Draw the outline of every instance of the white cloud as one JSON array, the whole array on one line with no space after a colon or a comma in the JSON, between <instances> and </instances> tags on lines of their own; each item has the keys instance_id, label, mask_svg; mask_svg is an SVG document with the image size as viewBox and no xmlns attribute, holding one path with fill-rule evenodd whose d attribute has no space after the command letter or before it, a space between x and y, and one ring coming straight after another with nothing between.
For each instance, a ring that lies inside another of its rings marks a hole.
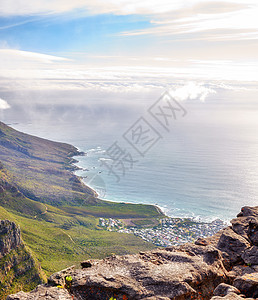
<instances>
[{"instance_id":1,"label":"white cloud","mask_svg":"<svg viewBox=\"0 0 258 300\"><path fill-rule=\"evenodd\" d=\"M228 40L258 39L258 5L250 2L246 2L246 5L240 6L226 6L228 9L221 9L220 2L216 2L211 1L210 6L208 1L205 1L206 6L204 10L202 5L196 6L186 11L183 9L174 15L164 14L155 16L152 21L153 27L144 29L120 33L123 36L155 35L158 36L180 36L180 40L184 38L189 40L193 39L214 40ZM224 6L226 2L221 2Z\"/></svg>"},{"instance_id":2,"label":"white cloud","mask_svg":"<svg viewBox=\"0 0 258 300\"><path fill-rule=\"evenodd\" d=\"M15 59L17 61L30 61L46 63L51 63L57 61L70 61L70 60L66 58L38 53L34 52L24 51L13 49L0 49L0 55L1 63L3 63L5 59L11 60Z\"/></svg>"},{"instance_id":3,"label":"white cloud","mask_svg":"<svg viewBox=\"0 0 258 300\"><path fill-rule=\"evenodd\" d=\"M218 60L214 61L204 60L188 60L180 61L174 60L168 57L148 57L132 60L119 57L117 62L115 56L111 59L110 57L99 59L99 66L91 67L87 64L75 62L61 57L50 56L42 54L8 49L2 49L0 52L0 89L2 92L7 91L24 91L28 90L33 91L47 90L66 91L85 91L95 94L100 93L104 95L109 92L118 94L129 93L147 93L151 91L161 91L170 88L175 85L178 80L185 81L207 82L213 80L224 81L222 80L258 81L258 76L257 71L258 61L251 61L235 64L234 61L226 60ZM181 100L198 98L203 101L213 91L202 84L190 83L184 87L180 86L174 93L175 97ZM107 64L104 66L103 60ZM107 66L108 61L111 66Z\"/></svg>"},{"instance_id":4,"label":"white cloud","mask_svg":"<svg viewBox=\"0 0 258 300\"><path fill-rule=\"evenodd\" d=\"M12 49L0 49L0 63L1 67L0 72L0 76L4 78L30 79L43 78L48 76L49 70L55 71L57 67L60 68L62 63L63 68L65 65L65 63L69 63L71 60L65 58L38 53L31 52Z\"/></svg>"},{"instance_id":5,"label":"white cloud","mask_svg":"<svg viewBox=\"0 0 258 300\"><path fill-rule=\"evenodd\" d=\"M11 106L7 103L8 102L0 98L0 110L3 110L11 108L9 107Z\"/></svg>"},{"instance_id":6,"label":"white cloud","mask_svg":"<svg viewBox=\"0 0 258 300\"><path fill-rule=\"evenodd\" d=\"M182 1L178 0L144 0L140 1L136 0L73 0L74 1L66 0L28 0L24 1L20 0L1 0L0 5L0 14L5 16L18 15L50 14L70 12L77 9L84 10L91 14L97 14L110 13L123 15L132 14L139 14L154 15L161 14L183 9L191 8L214 12L214 11L221 11L230 10L233 6L241 4L248 5L256 4L257 0L235 0L213 1L187 0Z\"/></svg>"},{"instance_id":7,"label":"white cloud","mask_svg":"<svg viewBox=\"0 0 258 300\"><path fill-rule=\"evenodd\" d=\"M26 4L21 0L1 0L0 5L0 14L5 16L18 15L48 14L59 13L63 13L78 9L87 11L88 13L95 14L111 13L123 15L128 14L153 14L162 13L193 5L200 1L194 0L177 1L163 0L159 1L153 0L144 0L140 1L136 0L94 0L96 1L88 0L36 0L38 1L30 0L26 0Z\"/></svg>"},{"instance_id":8,"label":"white cloud","mask_svg":"<svg viewBox=\"0 0 258 300\"><path fill-rule=\"evenodd\" d=\"M1 26L0 29L1 30L9 29L15 27L19 26L32 22L31 20L26 20L26 21L14 23L9 25Z\"/></svg>"},{"instance_id":9,"label":"white cloud","mask_svg":"<svg viewBox=\"0 0 258 300\"><path fill-rule=\"evenodd\" d=\"M207 97L209 94L216 93L216 91L210 88L205 87L203 84L193 82L189 82L189 83L185 85L174 90L170 90L169 92L172 97L179 101L192 100L199 100L203 102Z\"/></svg>"},{"instance_id":10,"label":"white cloud","mask_svg":"<svg viewBox=\"0 0 258 300\"><path fill-rule=\"evenodd\" d=\"M25 3L21 0L0 0L0 16L13 16L17 15L36 16L59 14L68 14L93 15L103 14L126 15L135 14L148 16L149 19L153 26L149 28L141 30L135 30L121 33L122 36L154 35L161 36L173 36L180 35L180 39L190 39L217 41L242 40L253 40L258 39L258 4L256 0L226 0L216 1L208 0L204 1L198 0L186 0L182 1L178 0L144 0L140 1L136 0L65 0L26 0ZM20 24L14 24L3 28L15 26ZM230 32L230 30L236 30L236 32ZM200 37L199 33L204 33Z\"/></svg>"}]
</instances>

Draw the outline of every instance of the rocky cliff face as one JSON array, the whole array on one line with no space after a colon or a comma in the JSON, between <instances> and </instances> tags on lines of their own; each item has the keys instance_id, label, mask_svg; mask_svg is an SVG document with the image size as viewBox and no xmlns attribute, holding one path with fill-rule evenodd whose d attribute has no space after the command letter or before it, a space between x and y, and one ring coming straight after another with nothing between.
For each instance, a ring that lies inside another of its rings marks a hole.
<instances>
[{"instance_id":1,"label":"rocky cliff face","mask_svg":"<svg viewBox=\"0 0 258 300\"><path fill-rule=\"evenodd\" d=\"M193 244L187 244L177 247L172 247L145 252L133 255L114 256L101 260L91 260L82 262L82 269L70 268L54 274L48 279L48 284L40 286L30 293L21 292L15 295L10 295L7 300L52 299L75 299L108 300L113 297L118 300L135 300L139 299L152 300L210 299L214 300L225 299L258 299L258 207L244 207L236 219L231 221L232 225L219 232L215 236L205 239L199 239Z\"/></svg>"},{"instance_id":2,"label":"rocky cliff face","mask_svg":"<svg viewBox=\"0 0 258 300\"><path fill-rule=\"evenodd\" d=\"M21 241L20 228L15 225L15 223L11 222L8 220L1 220L0 223L0 259L8 254L11 250L16 248L20 246L21 245Z\"/></svg>"},{"instance_id":3,"label":"rocky cliff face","mask_svg":"<svg viewBox=\"0 0 258 300\"><path fill-rule=\"evenodd\" d=\"M26 248L24 244L21 239L20 229L15 223L8 220L2 220L0 223L0 299L5 299L8 294L18 291L22 289L29 290L34 287L38 284L42 283L42 278L40 268L33 258L30 253Z\"/></svg>"}]
</instances>

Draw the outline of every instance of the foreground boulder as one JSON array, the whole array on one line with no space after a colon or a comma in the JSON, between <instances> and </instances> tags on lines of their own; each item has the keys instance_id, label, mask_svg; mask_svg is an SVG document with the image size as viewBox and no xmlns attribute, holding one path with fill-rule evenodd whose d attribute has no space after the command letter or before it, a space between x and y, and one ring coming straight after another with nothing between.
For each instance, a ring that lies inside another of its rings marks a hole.
<instances>
[{"instance_id":1,"label":"foreground boulder","mask_svg":"<svg viewBox=\"0 0 258 300\"><path fill-rule=\"evenodd\" d=\"M257 272L253 272L255 273L247 274L238 277L234 280L233 285L238 288L241 292L247 296L255 298L258 298L258 274Z\"/></svg>"},{"instance_id":2,"label":"foreground boulder","mask_svg":"<svg viewBox=\"0 0 258 300\"><path fill-rule=\"evenodd\" d=\"M70 300L74 299L72 297L66 289L63 289L55 287L48 287L41 285L40 285L30 293L25 293L22 291L14 295L10 295L7 299L12 300L17 300L21 299L26 300L40 300L47 299Z\"/></svg>"},{"instance_id":3,"label":"foreground boulder","mask_svg":"<svg viewBox=\"0 0 258 300\"><path fill-rule=\"evenodd\" d=\"M75 297L86 299L109 299L113 296L117 299L147 299L151 297L166 297L169 299L184 299L188 298L201 299L208 299L213 289L226 278L226 271L222 263L222 258L218 250L211 246L204 249L203 247L194 245L187 245L187 247L160 249L135 255L115 256L110 257L103 260L89 262L91 267L80 270L71 270L69 273L72 279L71 292ZM65 276L61 273L56 273L50 277L49 283L57 285L65 285Z\"/></svg>"},{"instance_id":4,"label":"foreground boulder","mask_svg":"<svg viewBox=\"0 0 258 300\"><path fill-rule=\"evenodd\" d=\"M49 278L48 283L27 294L21 293L9 296L7 300L50 299L72 299L109 300L113 297L117 300L135 300L139 299L152 300L210 299L214 300L225 299L256 299L258 295L258 280L257 229L258 207L244 207L236 219L232 220L232 226L226 228L210 238L197 240L195 244L188 244L145 252L133 255L114 256L101 260L91 260L83 262L81 269L71 268L55 273Z\"/></svg>"},{"instance_id":5,"label":"foreground boulder","mask_svg":"<svg viewBox=\"0 0 258 300\"><path fill-rule=\"evenodd\" d=\"M237 293L230 293L228 294L224 297L216 296L211 298L211 300L240 300L244 299L247 300L251 300L254 298L247 298L244 296L245 297L240 297L242 296L235 294Z\"/></svg>"},{"instance_id":6,"label":"foreground boulder","mask_svg":"<svg viewBox=\"0 0 258 300\"><path fill-rule=\"evenodd\" d=\"M220 283L222 284L218 285L214 291L214 295L217 296L222 296L222 297L226 296L231 293L240 294L240 291L236 288L230 285L224 283Z\"/></svg>"},{"instance_id":7,"label":"foreground boulder","mask_svg":"<svg viewBox=\"0 0 258 300\"><path fill-rule=\"evenodd\" d=\"M222 257L219 251L212 246L203 247L192 244L175 248L160 249L148 252L145 252L134 255L114 256L101 260L92 260L82 264L88 268L78 269L71 268L54 274L49 278L48 286L42 286L32 292L28 295L23 293L9 296L9 299L32 299L37 294L40 300L39 293L49 295L65 296L63 289L59 289L51 290L50 286L66 286L75 299L93 299L109 300L112 296L118 300L131 299L208 299L212 296L212 292L217 285L226 279L226 271L222 263ZM69 275L70 283L66 282ZM70 299L69 293L65 299Z\"/></svg>"}]
</instances>

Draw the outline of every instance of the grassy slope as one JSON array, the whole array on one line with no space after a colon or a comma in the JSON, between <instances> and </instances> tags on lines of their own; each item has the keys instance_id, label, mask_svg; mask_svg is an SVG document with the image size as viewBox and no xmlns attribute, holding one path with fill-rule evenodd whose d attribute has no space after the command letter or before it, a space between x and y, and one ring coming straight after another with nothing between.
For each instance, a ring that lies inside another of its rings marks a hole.
<instances>
[{"instance_id":1,"label":"grassy slope","mask_svg":"<svg viewBox=\"0 0 258 300\"><path fill-rule=\"evenodd\" d=\"M8 253L1 257L0 262L0 299L6 299L7 295L17 292L21 290L28 291L34 288L39 284L43 283L46 279L46 275L42 270L39 263L37 258L32 252L25 244L21 244L20 246L12 250ZM2 219L16 219L6 210L0 207L0 215ZM0 236L0 240L3 238Z\"/></svg>"},{"instance_id":2,"label":"grassy slope","mask_svg":"<svg viewBox=\"0 0 258 300\"><path fill-rule=\"evenodd\" d=\"M123 218L156 217L160 214L154 206L148 205L123 204L104 201L96 198L94 192L80 181L77 177L72 174L71 169L72 156L79 153L74 146L66 144L54 142L24 134L13 129L0 122L0 160L8 171L12 181L24 195L31 199L56 206L74 206L74 212L81 214L91 214L97 216L112 216L118 218Z\"/></svg>"},{"instance_id":3,"label":"grassy slope","mask_svg":"<svg viewBox=\"0 0 258 300\"><path fill-rule=\"evenodd\" d=\"M0 159L3 163L0 167L0 219L10 219L20 225L23 239L40 262L47 275L88 258L101 258L113 254L125 254L155 248L152 244L146 243L141 239L131 235L105 231L98 227L98 216L122 218L146 218L146 220L158 217L159 213L155 207L150 205L138 205L108 202L96 199L92 190L81 183L71 172L71 156L77 153L76 149L72 146L48 141L20 133L1 123L0 124Z\"/></svg>"},{"instance_id":4,"label":"grassy slope","mask_svg":"<svg viewBox=\"0 0 258 300\"><path fill-rule=\"evenodd\" d=\"M23 239L35 255L41 264L43 270L49 275L54 272L62 269L74 264L79 264L80 261L91 258L102 258L114 254L121 254L134 253L142 250L153 249L154 246L132 235L105 231L98 227L98 218L91 216L81 216L66 212L61 209L47 205L48 210L42 207L38 207L38 203L27 198L25 202L30 203L31 208L31 212L27 213L23 213L21 208L19 212L9 209L0 208L0 219L8 219L14 221L20 225ZM27 210L27 205L24 205L25 211ZM36 210L38 214L35 215Z\"/></svg>"},{"instance_id":5,"label":"grassy slope","mask_svg":"<svg viewBox=\"0 0 258 300\"><path fill-rule=\"evenodd\" d=\"M0 299L6 299L7 295L17 292L21 290L25 291L29 291L46 280L46 275L42 271L37 260L33 256L27 246L23 245L15 249L14 249L0 260Z\"/></svg>"},{"instance_id":6,"label":"grassy slope","mask_svg":"<svg viewBox=\"0 0 258 300\"><path fill-rule=\"evenodd\" d=\"M71 169L72 156L78 153L75 147L67 144L53 142L21 133L1 123L0 124L0 160L12 175L12 180L17 186L21 192L32 199L56 205L69 204L77 204L83 201L86 203L95 202L93 191L79 182L73 174L67 169Z\"/></svg>"}]
</instances>

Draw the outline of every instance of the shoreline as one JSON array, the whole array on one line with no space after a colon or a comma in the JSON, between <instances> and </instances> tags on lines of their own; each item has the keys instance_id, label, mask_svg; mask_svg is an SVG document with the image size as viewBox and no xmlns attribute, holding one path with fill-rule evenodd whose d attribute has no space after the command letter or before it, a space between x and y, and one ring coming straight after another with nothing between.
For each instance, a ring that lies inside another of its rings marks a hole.
<instances>
[{"instance_id":1,"label":"shoreline","mask_svg":"<svg viewBox=\"0 0 258 300\"><path fill-rule=\"evenodd\" d=\"M100 186L100 193L94 184L95 183L91 184L91 179L89 182L81 176L76 174L77 171L89 171L84 166L83 162L79 157L88 156L91 150L95 150L95 148L91 149L87 152L76 146L72 143L59 141L56 140L51 142L59 143L68 145L72 148L67 155L66 170L71 174L80 180L83 185L89 189L92 193L94 198L98 199L105 202L121 204L121 203L125 203L135 205L147 205L152 206L159 215L176 218L190 218L196 220L194 221L211 222L218 218L218 215L212 215L208 214L201 216L198 213L194 215L190 212L180 213L177 208L173 208L173 213L168 213L172 210L165 205L161 206L161 205L156 204L156 199L155 202L143 198L135 201L130 201L131 199L124 201L125 200L118 195L120 197L116 197L116 191L111 190L111 195L110 199L106 199L102 195ZM219 217L223 221L229 222L230 218ZM49 139L44 138L42 139L46 141L50 141ZM86 159L86 167L88 165ZM115 197L112 200L112 195ZM96 166L94 162L92 163ZM35 135L36 137L41 138Z\"/></svg>"},{"instance_id":2,"label":"shoreline","mask_svg":"<svg viewBox=\"0 0 258 300\"><path fill-rule=\"evenodd\" d=\"M74 165L76 168L73 172L73 174L79 178L82 182L85 185L91 189L99 200L111 203L120 203L139 205L149 205L154 206L160 216L164 216L165 218L174 219L186 220L190 220L197 223L205 223L209 224L217 220L223 221L224 223L229 224L230 220L226 219L228 220L221 219L215 216L207 216L203 218L199 216L190 216L188 215L184 216L170 215L166 212L168 209L157 204L137 202L123 201L108 199L102 199L98 192L97 191L94 186L92 186L86 182L84 180L83 176L78 175L77 176L76 171L80 171L88 170L87 167L82 166L76 164L81 164L79 160L75 159ZM78 147L73 145L76 149L78 153L81 153L79 155L75 155L72 157L76 157L87 156L87 152L84 151Z\"/></svg>"},{"instance_id":3,"label":"shoreline","mask_svg":"<svg viewBox=\"0 0 258 300\"><path fill-rule=\"evenodd\" d=\"M123 198L121 193L116 194L116 190L109 187L109 199L105 199L102 195L100 188L100 193L92 181L89 183L87 179L82 178L84 174L81 176L76 174L77 171L87 171L83 165L81 159L81 157L83 161L83 156L88 156L91 160L91 156L90 154L91 150L98 150L99 147L95 147L91 149L86 146L88 145L82 147L88 151L82 151L82 148L75 146L77 142L73 142L71 139L62 141L62 140L55 138L54 142L72 145L73 148L68 157L70 161L67 164L67 170L71 172L75 176L82 181L83 184L89 188L96 197L104 201L116 203L120 203L125 202ZM170 206L169 200L165 199L162 200L162 205L156 205L156 200L148 201L152 198L142 197L141 191L139 191L141 196L134 200L130 195L130 199L126 199L126 203L135 204L143 204L155 206L156 210L169 217L189 218L189 217L202 220L203 221L212 221L218 217L224 221L228 222L234 217L230 214L229 216L225 215L219 211L212 212L206 211L200 215L198 209L198 205L194 208L195 213L190 213L193 211L186 211L181 209L180 205L175 208L173 204ZM42 138L36 133L32 133L37 137ZM22 129L23 133L28 131L23 128ZM94 162L94 156L93 158L93 163L91 163L96 165L97 162ZM49 137L44 137L45 140L49 140ZM19 127L14 130L21 130ZM87 161L84 165L88 166Z\"/></svg>"},{"instance_id":4,"label":"shoreline","mask_svg":"<svg viewBox=\"0 0 258 300\"><path fill-rule=\"evenodd\" d=\"M84 170L84 168L76 165L78 162L79 164L79 160L75 159L75 157L86 156L87 153L83 151L82 151L77 147L73 145L70 146L73 146L76 150L76 152L71 154L70 158L71 156L72 161L69 163L71 167L71 171L72 175L79 179L83 185L84 185L92 191L94 195L94 197L98 198L98 194L93 187L90 186L85 184L86 183L82 180L81 176L74 174L77 172L75 171Z\"/></svg>"},{"instance_id":5,"label":"shoreline","mask_svg":"<svg viewBox=\"0 0 258 300\"><path fill-rule=\"evenodd\" d=\"M78 147L73 145L73 147L75 147L77 152L81 154L76 154L71 157L75 160L72 164L76 169L72 171L73 174L78 178L79 178L84 185L91 189L96 196L96 198L101 199L99 200L104 201L112 203L118 203L122 204L123 203L127 204L142 205L149 205L155 207L156 210L160 216L168 217L165 213L163 207L162 209L159 205L140 203L128 202L122 201L118 201L106 199L99 198L100 195L98 193L95 188L91 186L87 183L84 181L82 176L76 174L76 171L84 170L88 168L86 168L76 164L80 163L81 162L73 157L76 157L87 156L87 152L84 151Z\"/></svg>"},{"instance_id":6,"label":"shoreline","mask_svg":"<svg viewBox=\"0 0 258 300\"><path fill-rule=\"evenodd\" d=\"M99 194L97 192L94 187L90 186L90 185L85 183L82 176L76 174L76 171L80 171L80 170L84 171L85 169L84 167L76 165L76 164L80 162L79 160L75 159L75 157L87 156L87 153L83 151L79 148L78 147L73 145L76 149L79 154L76 154L71 157L75 160L72 164L75 168L72 172L82 183L90 189L91 189L94 194L96 198L99 198ZM102 199L101 199L99 200L106 201Z\"/></svg>"}]
</instances>

